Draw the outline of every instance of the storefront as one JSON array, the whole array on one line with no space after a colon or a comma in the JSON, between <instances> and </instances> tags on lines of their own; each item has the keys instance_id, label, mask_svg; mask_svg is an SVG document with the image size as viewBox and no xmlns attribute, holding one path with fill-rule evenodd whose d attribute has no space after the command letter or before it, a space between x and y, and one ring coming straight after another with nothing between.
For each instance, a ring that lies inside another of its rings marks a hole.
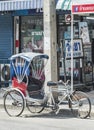
<instances>
[{"instance_id":1,"label":"storefront","mask_svg":"<svg viewBox=\"0 0 94 130\"><path fill-rule=\"evenodd\" d=\"M24 47L29 45L27 44L31 42L37 44L34 48L33 44L33 50L36 51L43 52L43 16L42 12L43 4L43 0L18 0L14 1L8 0L3 0L1 1L0 2L0 44L0 81L5 83L10 81L10 67L9 60L8 60L11 55L17 53L24 51L28 51L28 48L24 48ZM37 47L38 45L39 47L39 48Z\"/></svg>"},{"instance_id":2,"label":"storefront","mask_svg":"<svg viewBox=\"0 0 94 130\"><path fill-rule=\"evenodd\" d=\"M12 45L12 46L10 45L12 50L13 50L12 52L10 55L6 55L8 56L12 55L12 53L14 53L16 53L15 48L19 47L21 46L21 47L18 51L19 52L21 52L21 48L22 48L24 44L20 43L20 42L25 42L24 41L25 38L22 38L22 37L26 36L26 37L30 36L30 35L30 33L33 33L31 35L33 35L32 37L35 37L33 38L29 39L31 40L33 39L37 41L37 40L41 40L40 36L39 36L36 38L35 39L36 36L35 35L39 35L38 34L41 33L41 29L39 28L42 28L43 31L43 27L42 27L38 28L43 24L43 18L41 18L40 13L41 13L44 11L42 10L43 6L43 0L18 0L14 1L8 0L4 0L0 1L0 12L1 16L0 17L0 21L2 22L1 25L5 22L6 24L9 23L12 25L10 26L9 24L9 28L4 28L2 25L2 29L4 29L3 28L7 30L11 33L15 35L9 36L8 35L6 36L12 40L10 41L9 41ZM23 30L27 32L24 33L22 32ZM30 32L31 31L31 27L33 30L32 30L33 32ZM36 30L38 32L35 32L33 31ZM37 15L37 17L35 17L33 16ZM25 28L27 30L24 30L24 26ZM40 34L42 38L42 36L43 32L42 34ZM14 38L14 44L13 42L12 38L13 40ZM14 46L14 49L11 47ZM1 19L3 18L3 23L2 20ZM6 21L7 19L9 21ZM5 35L4 39L6 37ZM21 39L21 41L20 41L20 37ZM8 42L7 44L9 45ZM4 58L5 58L5 57L1 57ZM5 18L6 20L4 20ZM39 26L38 24L39 22ZM2 30L0 31L2 32ZM43 17L43 14L42 15ZM35 26L35 29L34 28ZM7 58L9 57L6 57Z\"/></svg>"},{"instance_id":3,"label":"storefront","mask_svg":"<svg viewBox=\"0 0 94 130\"><path fill-rule=\"evenodd\" d=\"M30 51L39 52L43 53L44 47L44 42L43 44L44 38L44 32L43 25L44 27L43 20L43 0L14 0L16 1L8 0L2 0L4 1L0 1L0 12L5 14L11 12L11 18L13 19L12 30L11 28L12 32L13 36L12 35L13 41L11 39L12 47L12 51L11 55L17 53L21 52L25 52ZM9 74L6 68L5 67L6 73L4 73L4 74L6 77L8 73ZM50 3L55 6L54 2ZM3 59L3 56L2 57Z\"/></svg>"},{"instance_id":4,"label":"storefront","mask_svg":"<svg viewBox=\"0 0 94 130\"><path fill-rule=\"evenodd\" d=\"M86 14L79 14L81 15L76 14L74 15L73 28L73 66L73 81L74 87L80 87L90 85L93 83L93 69L94 71L93 66L94 66L93 61L94 57L93 52L94 52L93 47L94 42L93 40L94 36L93 29L94 25L93 18L90 20L91 17L94 17L90 14L88 12L87 16ZM71 5L70 0L67 0L67 7L64 0L63 1L59 0L56 7L57 7L58 12L62 12L58 14L58 25L57 23L58 29L58 43L60 47L60 79L64 79L66 80L71 78L71 12L67 11L70 10L71 10Z\"/></svg>"},{"instance_id":5,"label":"storefront","mask_svg":"<svg viewBox=\"0 0 94 130\"><path fill-rule=\"evenodd\" d=\"M43 25L44 27L43 18L43 9L42 11L43 5L43 0L31 0L33 1L27 0L21 0L11 1L7 0L9 1L0 1L0 10L1 14L3 13L7 13L6 15L0 16L0 20L2 21L1 26L4 21L6 24L6 19L8 20L7 23L9 28L6 28L7 32L5 34L7 35L3 36L1 36L7 40L2 44L0 45L4 53L5 49L4 48L6 45L7 47L6 55L0 54L0 55L2 59L7 58L14 53L16 53L16 49L17 47L17 52L25 52L30 51L39 52L43 53L44 43L43 44L44 38L44 32ZM86 15L75 15L74 18L74 37L74 51L75 49L73 60L74 58L73 66L74 64L73 70L74 80L74 84L78 86L81 85L91 83L93 82L93 76L94 52L93 48L94 40L94 24L93 20L90 20L90 14L89 16L89 20ZM56 0L57 4L56 3L57 26L57 30L58 40L57 38L58 44L57 48L58 54L58 63L59 75L59 79L70 79L71 75L70 76L71 71L70 60L71 62L70 53L70 49L71 29L71 7L71 0ZM86 26L87 34L86 33L88 43L85 42L85 37L81 38L80 33L81 28L82 26ZM3 28L0 33L2 33Z\"/></svg>"},{"instance_id":6,"label":"storefront","mask_svg":"<svg viewBox=\"0 0 94 130\"><path fill-rule=\"evenodd\" d=\"M68 14L64 13L66 14L60 15L58 15L58 41L60 45L59 44L60 48L60 53L61 51L60 58L60 79L62 79L66 78L66 80L71 78L71 55L70 53L71 47L70 43L71 45L71 19L68 20L70 21L66 21L65 17L71 17L70 13ZM82 68L81 69L82 64L83 52L82 47L82 43L80 38L79 40L79 26L77 21L81 20L80 19L80 16L78 19L78 17L76 18L75 16L76 22L74 22L74 83L77 84L82 82L82 72L81 74Z\"/></svg>"}]
</instances>

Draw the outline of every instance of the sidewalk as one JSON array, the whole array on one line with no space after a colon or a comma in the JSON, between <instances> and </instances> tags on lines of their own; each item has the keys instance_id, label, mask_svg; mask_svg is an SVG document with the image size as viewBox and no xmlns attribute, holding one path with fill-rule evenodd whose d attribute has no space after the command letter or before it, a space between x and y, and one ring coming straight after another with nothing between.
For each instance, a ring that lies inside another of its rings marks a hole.
<instances>
[{"instance_id":1,"label":"sidewalk","mask_svg":"<svg viewBox=\"0 0 94 130\"><path fill-rule=\"evenodd\" d=\"M94 119L94 90L87 92L85 92L89 97L91 101L92 106L91 107L91 113L90 117L93 117ZM3 108L3 100L4 90L0 89L0 108Z\"/></svg>"}]
</instances>

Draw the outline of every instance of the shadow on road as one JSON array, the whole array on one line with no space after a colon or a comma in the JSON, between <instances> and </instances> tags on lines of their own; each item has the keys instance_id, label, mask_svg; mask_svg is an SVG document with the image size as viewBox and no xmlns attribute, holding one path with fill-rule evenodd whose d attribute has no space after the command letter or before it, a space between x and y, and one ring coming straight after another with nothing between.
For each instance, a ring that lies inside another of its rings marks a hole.
<instances>
[{"instance_id":1,"label":"shadow on road","mask_svg":"<svg viewBox=\"0 0 94 130\"><path fill-rule=\"evenodd\" d=\"M22 117L27 118L48 118L61 119L74 118L74 117L70 110L60 110L58 114L55 114L55 113L51 111L52 112L46 112L48 111L44 112L35 114L23 114Z\"/></svg>"}]
</instances>

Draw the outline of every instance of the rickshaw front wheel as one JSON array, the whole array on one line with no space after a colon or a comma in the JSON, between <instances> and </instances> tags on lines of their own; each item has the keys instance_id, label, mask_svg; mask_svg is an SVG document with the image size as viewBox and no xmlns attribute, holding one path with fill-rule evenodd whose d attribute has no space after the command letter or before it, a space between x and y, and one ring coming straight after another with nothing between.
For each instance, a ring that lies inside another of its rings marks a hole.
<instances>
[{"instance_id":1,"label":"rickshaw front wheel","mask_svg":"<svg viewBox=\"0 0 94 130\"><path fill-rule=\"evenodd\" d=\"M15 90L11 90L7 92L6 93L4 97L4 108L6 112L9 116L15 116L13 117L17 116L20 116L22 113L25 107L25 101L21 93L18 91L14 89Z\"/></svg>"}]
</instances>

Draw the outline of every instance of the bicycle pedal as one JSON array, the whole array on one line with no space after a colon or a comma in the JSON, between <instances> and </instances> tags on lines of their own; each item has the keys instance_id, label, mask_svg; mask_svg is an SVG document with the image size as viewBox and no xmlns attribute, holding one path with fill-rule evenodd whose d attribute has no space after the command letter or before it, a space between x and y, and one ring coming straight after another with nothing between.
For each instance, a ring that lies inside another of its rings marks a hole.
<instances>
[{"instance_id":1,"label":"bicycle pedal","mask_svg":"<svg viewBox=\"0 0 94 130\"><path fill-rule=\"evenodd\" d=\"M56 105L51 109L56 110L60 109L59 108L59 107L60 106Z\"/></svg>"}]
</instances>

